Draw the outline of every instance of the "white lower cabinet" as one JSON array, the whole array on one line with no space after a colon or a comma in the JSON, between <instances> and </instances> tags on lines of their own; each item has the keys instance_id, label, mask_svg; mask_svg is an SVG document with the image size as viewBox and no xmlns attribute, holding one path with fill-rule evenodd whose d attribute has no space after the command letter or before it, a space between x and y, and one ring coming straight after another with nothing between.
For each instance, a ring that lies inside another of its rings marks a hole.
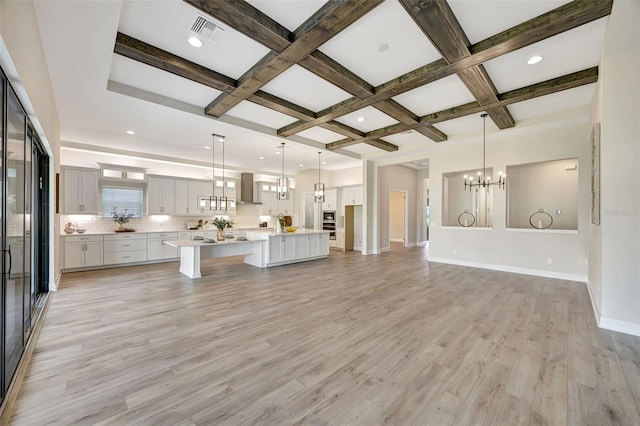
<instances>
[{"instance_id":1,"label":"white lower cabinet","mask_svg":"<svg viewBox=\"0 0 640 426\"><path fill-rule=\"evenodd\" d=\"M103 265L103 235L88 235L86 236L69 236L65 237L65 248L64 265L65 269L77 268Z\"/></svg>"},{"instance_id":2,"label":"white lower cabinet","mask_svg":"<svg viewBox=\"0 0 640 426\"><path fill-rule=\"evenodd\" d=\"M129 233L127 234L104 235L104 264L116 264L147 261L147 238L146 234L139 234Z\"/></svg>"},{"instance_id":3,"label":"white lower cabinet","mask_svg":"<svg viewBox=\"0 0 640 426\"><path fill-rule=\"evenodd\" d=\"M161 233L147 233L147 260L152 260L171 259L179 257L178 249L175 247L168 246L163 243L166 241L174 241L178 240L178 232L165 232Z\"/></svg>"},{"instance_id":4,"label":"white lower cabinet","mask_svg":"<svg viewBox=\"0 0 640 426\"><path fill-rule=\"evenodd\" d=\"M296 234L278 235L269 237L269 250L268 263L272 265L290 263L299 261L329 255L329 233L302 234Z\"/></svg>"}]
</instances>

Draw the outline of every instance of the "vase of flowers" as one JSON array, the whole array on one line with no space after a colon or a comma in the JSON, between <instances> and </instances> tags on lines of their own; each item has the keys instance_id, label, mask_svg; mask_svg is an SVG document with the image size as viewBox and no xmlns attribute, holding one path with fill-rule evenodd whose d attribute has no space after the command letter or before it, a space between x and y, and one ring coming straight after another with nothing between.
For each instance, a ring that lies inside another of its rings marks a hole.
<instances>
[{"instance_id":1,"label":"vase of flowers","mask_svg":"<svg viewBox=\"0 0 640 426\"><path fill-rule=\"evenodd\" d=\"M129 222L129 221L133 216L133 214L127 212L127 208L122 211L118 211L114 209L112 216L112 220L116 223L118 224L118 231L124 231L125 229L125 224Z\"/></svg>"},{"instance_id":2,"label":"vase of flowers","mask_svg":"<svg viewBox=\"0 0 640 426\"><path fill-rule=\"evenodd\" d=\"M225 228L229 227L230 223L229 221L223 218L217 217L219 218L214 218L212 222L214 226L218 229L217 234L217 241L224 241L225 239Z\"/></svg>"}]
</instances>

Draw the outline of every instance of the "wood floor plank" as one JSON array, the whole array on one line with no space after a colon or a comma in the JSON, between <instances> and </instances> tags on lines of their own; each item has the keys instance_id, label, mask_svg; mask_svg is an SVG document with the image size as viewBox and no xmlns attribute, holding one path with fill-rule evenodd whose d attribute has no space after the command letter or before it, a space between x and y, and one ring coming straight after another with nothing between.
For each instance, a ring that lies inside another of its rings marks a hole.
<instances>
[{"instance_id":1,"label":"wood floor plank","mask_svg":"<svg viewBox=\"0 0 640 426\"><path fill-rule=\"evenodd\" d=\"M176 262L64 274L58 293L54 294L12 417L13 425L55 424L104 425L234 425L333 424L338 425L581 424L640 424L640 338L597 329L585 284L441 264L428 264L426 249L394 246L391 251L377 256L332 252L328 259L267 269L253 268L235 257L202 261L203 278L192 280L180 274Z\"/></svg>"}]
</instances>

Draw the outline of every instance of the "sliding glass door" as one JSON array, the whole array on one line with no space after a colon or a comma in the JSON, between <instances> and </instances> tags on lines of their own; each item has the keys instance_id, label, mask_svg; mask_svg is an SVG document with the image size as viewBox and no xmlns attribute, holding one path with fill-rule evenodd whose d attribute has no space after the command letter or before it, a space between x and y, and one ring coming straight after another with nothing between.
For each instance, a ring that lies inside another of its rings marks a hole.
<instances>
[{"instance_id":1,"label":"sliding glass door","mask_svg":"<svg viewBox=\"0 0 640 426\"><path fill-rule=\"evenodd\" d=\"M24 296L25 276L24 272L25 226L25 139L26 117L13 90L9 87L7 91L6 126L6 156L5 160L6 168L6 194L5 225L6 253L8 253L8 264L5 270L4 296L5 300L5 334L4 338L5 370L5 383L9 383L21 358L24 347Z\"/></svg>"},{"instance_id":2,"label":"sliding glass door","mask_svg":"<svg viewBox=\"0 0 640 426\"><path fill-rule=\"evenodd\" d=\"M0 241L2 252L0 259L2 275L1 284L0 325L0 397L4 398L21 359L35 319L45 298L39 297L48 291L49 257L49 159L17 96L0 69L0 190L3 195L0 207Z\"/></svg>"}]
</instances>

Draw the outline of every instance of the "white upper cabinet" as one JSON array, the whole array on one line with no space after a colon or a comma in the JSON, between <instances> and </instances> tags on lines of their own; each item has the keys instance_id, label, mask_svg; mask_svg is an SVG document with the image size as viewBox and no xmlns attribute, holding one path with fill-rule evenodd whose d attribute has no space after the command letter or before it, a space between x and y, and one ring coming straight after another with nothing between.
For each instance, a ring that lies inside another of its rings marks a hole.
<instances>
[{"instance_id":1,"label":"white upper cabinet","mask_svg":"<svg viewBox=\"0 0 640 426\"><path fill-rule=\"evenodd\" d=\"M175 210L175 183L174 179L161 178L157 177L149 177L148 194L148 214L174 214Z\"/></svg>"},{"instance_id":2,"label":"white upper cabinet","mask_svg":"<svg viewBox=\"0 0 640 426\"><path fill-rule=\"evenodd\" d=\"M63 201L64 213L71 214L97 214L99 210L98 195L98 171L91 169L63 169Z\"/></svg>"},{"instance_id":3,"label":"white upper cabinet","mask_svg":"<svg viewBox=\"0 0 640 426\"><path fill-rule=\"evenodd\" d=\"M174 198L175 205L174 206L174 211L176 215L188 215L190 206L189 203L189 181L176 179L174 182L175 195Z\"/></svg>"},{"instance_id":4,"label":"white upper cabinet","mask_svg":"<svg viewBox=\"0 0 640 426\"><path fill-rule=\"evenodd\" d=\"M337 199L338 201L337 192L337 188L325 189L325 200L322 205L324 211L333 211L337 210L338 206Z\"/></svg>"}]
</instances>

